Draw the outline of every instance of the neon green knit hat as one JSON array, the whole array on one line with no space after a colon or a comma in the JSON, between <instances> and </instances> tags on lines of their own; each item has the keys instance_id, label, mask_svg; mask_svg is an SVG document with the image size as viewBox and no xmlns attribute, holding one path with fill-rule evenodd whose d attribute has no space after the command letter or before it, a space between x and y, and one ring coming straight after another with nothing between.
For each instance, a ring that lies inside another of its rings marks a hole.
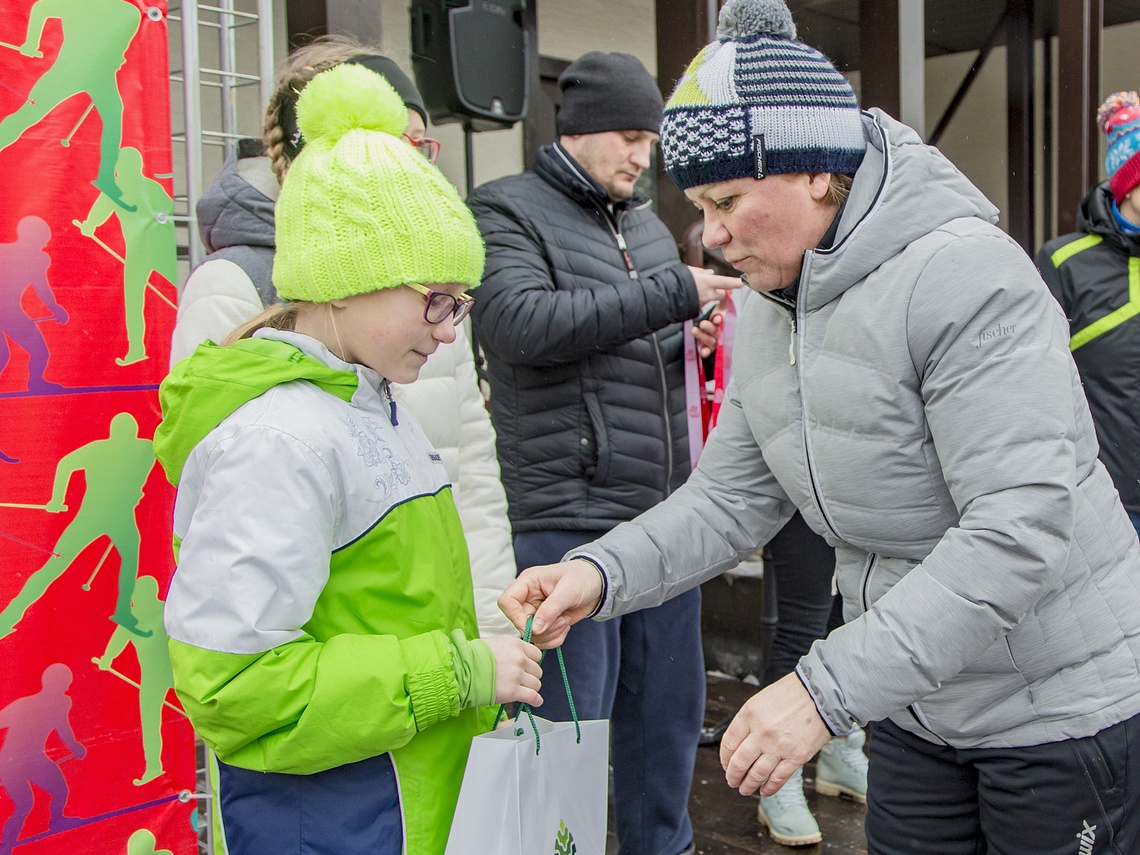
<instances>
[{"instance_id":1,"label":"neon green knit hat","mask_svg":"<svg viewBox=\"0 0 1140 855\"><path fill-rule=\"evenodd\" d=\"M485 258L483 243L472 215L453 186L439 170L401 137L407 122L407 110L397 93L380 75L356 64L341 64L316 76L304 87L297 104L298 125L307 143L289 170L276 205L276 252L273 271L273 282L282 299L322 302L408 283L459 283L474 289L480 282Z\"/></svg>"}]
</instances>

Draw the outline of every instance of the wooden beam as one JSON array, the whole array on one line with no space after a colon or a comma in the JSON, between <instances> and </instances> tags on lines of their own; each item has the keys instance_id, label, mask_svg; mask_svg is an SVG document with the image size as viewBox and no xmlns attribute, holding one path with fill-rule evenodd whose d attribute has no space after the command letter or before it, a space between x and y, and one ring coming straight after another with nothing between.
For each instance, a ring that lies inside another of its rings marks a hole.
<instances>
[{"instance_id":1,"label":"wooden beam","mask_svg":"<svg viewBox=\"0 0 1140 855\"><path fill-rule=\"evenodd\" d=\"M1035 235L1034 184L1035 127L1034 120L1034 51L1033 0L1007 0L1006 24L1007 28L1007 177L1007 231L1028 253L1033 254Z\"/></svg>"},{"instance_id":2,"label":"wooden beam","mask_svg":"<svg viewBox=\"0 0 1140 855\"><path fill-rule=\"evenodd\" d=\"M861 84L860 103L864 108L877 107L894 117L899 117L901 105L900 78L899 0L859 0L860 80Z\"/></svg>"},{"instance_id":3,"label":"wooden beam","mask_svg":"<svg viewBox=\"0 0 1140 855\"><path fill-rule=\"evenodd\" d=\"M1103 11L1102 0L1058 0L1058 45L1057 56L1058 76L1057 99L1057 233L1064 234L1075 230L1078 207L1086 192L1099 178L1097 127L1095 123L1095 112L1100 103L1100 71Z\"/></svg>"},{"instance_id":4,"label":"wooden beam","mask_svg":"<svg viewBox=\"0 0 1140 855\"><path fill-rule=\"evenodd\" d=\"M704 0L656 0L657 82L666 100L690 62L707 43L709 4ZM697 217L696 211L664 171L663 166L659 166L657 213L669 228L679 244L687 228Z\"/></svg>"}]
</instances>

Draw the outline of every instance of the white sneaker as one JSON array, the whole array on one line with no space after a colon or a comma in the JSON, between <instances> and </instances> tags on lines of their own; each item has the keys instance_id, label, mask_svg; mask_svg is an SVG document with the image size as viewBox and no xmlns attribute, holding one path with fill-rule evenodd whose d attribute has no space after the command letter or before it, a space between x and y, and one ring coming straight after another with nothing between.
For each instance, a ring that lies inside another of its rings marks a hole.
<instances>
[{"instance_id":1,"label":"white sneaker","mask_svg":"<svg viewBox=\"0 0 1140 855\"><path fill-rule=\"evenodd\" d=\"M862 750L866 737L862 728L856 727L845 736L832 738L821 750L816 764L815 791L826 796L845 796L866 805L868 759Z\"/></svg>"},{"instance_id":2,"label":"white sneaker","mask_svg":"<svg viewBox=\"0 0 1140 855\"><path fill-rule=\"evenodd\" d=\"M784 786L773 796L760 798L758 809L758 820L766 827L773 841L786 846L803 846L818 843L823 839L815 818L808 807L804 794L802 768L797 770Z\"/></svg>"}]
</instances>

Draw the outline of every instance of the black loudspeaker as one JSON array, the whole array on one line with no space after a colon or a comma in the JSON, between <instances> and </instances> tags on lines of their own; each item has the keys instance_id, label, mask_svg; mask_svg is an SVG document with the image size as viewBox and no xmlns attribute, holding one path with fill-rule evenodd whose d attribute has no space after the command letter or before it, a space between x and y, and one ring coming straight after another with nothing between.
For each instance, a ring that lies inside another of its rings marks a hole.
<instances>
[{"instance_id":1,"label":"black loudspeaker","mask_svg":"<svg viewBox=\"0 0 1140 855\"><path fill-rule=\"evenodd\" d=\"M460 122L476 131L508 128L525 116L527 101L527 66L528 40L523 17L526 0L411 0L412 63L414 75L432 122L438 124Z\"/></svg>"}]
</instances>

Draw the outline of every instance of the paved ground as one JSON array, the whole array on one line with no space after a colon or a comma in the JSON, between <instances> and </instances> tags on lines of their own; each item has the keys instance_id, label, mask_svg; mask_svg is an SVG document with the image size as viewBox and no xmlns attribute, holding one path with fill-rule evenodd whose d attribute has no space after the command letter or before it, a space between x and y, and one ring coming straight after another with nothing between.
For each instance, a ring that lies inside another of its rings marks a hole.
<instances>
[{"instance_id":1,"label":"paved ground","mask_svg":"<svg viewBox=\"0 0 1140 855\"><path fill-rule=\"evenodd\" d=\"M756 816L757 798L742 796L727 787L720 767L718 750L715 746L699 747L690 803L690 813L693 824L698 855L866 855L867 850L862 828L864 807L849 800L817 796L812 788L815 764L809 764L805 771L807 800L821 827L824 842L812 846L789 848L774 843L758 823ZM757 688L736 680L709 676L708 681L708 699L706 707L706 726L714 726L743 703ZM607 855L617 855L618 851L611 820Z\"/></svg>"}]
</instances>

